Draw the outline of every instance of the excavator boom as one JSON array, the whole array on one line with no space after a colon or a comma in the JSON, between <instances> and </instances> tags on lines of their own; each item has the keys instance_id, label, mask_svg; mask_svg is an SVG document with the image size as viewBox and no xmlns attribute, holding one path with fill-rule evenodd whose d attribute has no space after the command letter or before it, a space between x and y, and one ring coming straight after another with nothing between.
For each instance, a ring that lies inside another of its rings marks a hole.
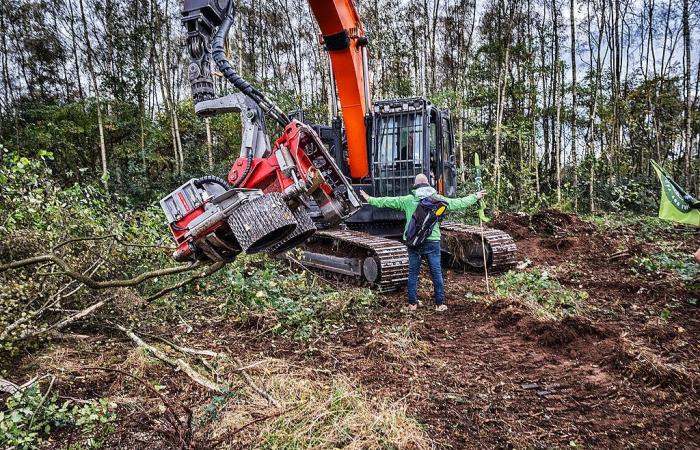
<instances>
[{"instance_id":1,"label":"excavator boom","mask_svg":"<svg viewBox=\"0 0 700 450\"><path fill-rule=\"evenodd\" d=\"M371 109L368 86L367 49L367 39L360 18L352 0L309 0L309 4L321 31L324 43L329 54L346 131L350 176L354 179L362 179L369 175L366 119Z\"/></svg>"}]
</instances>

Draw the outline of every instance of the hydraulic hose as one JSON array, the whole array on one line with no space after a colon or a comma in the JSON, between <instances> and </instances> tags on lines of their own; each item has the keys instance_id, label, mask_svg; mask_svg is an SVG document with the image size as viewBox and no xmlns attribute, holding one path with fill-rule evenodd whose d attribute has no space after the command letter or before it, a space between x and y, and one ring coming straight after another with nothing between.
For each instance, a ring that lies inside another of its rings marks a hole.
<instances>
[{"instance_id":1,"label":"hydraulic hose","mask_svg":"<svg viewBox=\"0 0 700 450\"><path fill-rule=\"evenodd\" d=\"M197 179L194 183L197 187L201 188L203 184L208 183L218 184L225 189L229 190L233 188L227 181L217 176L212 175L208 175Z\"/></svg>"},{"instance_id":2,"label":"hydraulic hose","mask_svg":"<svg viewBox=\"0 0 700 450\"><path fill-rule=\"evenodd\" d=\"M249 151L247 155L246 166L242 175L234 182L233 187L236 188L240 186L248 175L252 167L253 154Z\"/></svg>"},{"instance_id":3,"label":"hydraulic hose","mask_svg":"<svg viewBox=\"0 0 700 450\"><path fill-rule=\"evenodd\" d=\"M239 75L235 71L226 57L224 46L224 42L233 23L235 15L235 8L232 0L229 0L228 11L225 17L219 27L212 41L212 56L218 68L228 81L230 81L234 86L260 106L262 110L269 114L284 128L290 123L290 118L274 104L267 99L265 95L254 87Z\"/></svg>"}]
</instances>

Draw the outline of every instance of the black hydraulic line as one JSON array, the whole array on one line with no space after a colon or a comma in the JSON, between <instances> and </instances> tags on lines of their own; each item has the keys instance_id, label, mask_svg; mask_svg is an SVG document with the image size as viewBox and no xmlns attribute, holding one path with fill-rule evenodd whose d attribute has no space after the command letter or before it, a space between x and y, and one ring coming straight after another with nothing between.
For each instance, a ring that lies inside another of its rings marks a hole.
<instances>
[{"instance_id":1,"label":"black hydraulic line","mask_svg":"<svg viewBox=\"0 0 700 450\"><path fill-rule=\"evenodd\" d=\"M247 155L246 166L242 175L234 182L233 187L236 188L240 186L248 175L252 167L253 154L249 151Z\"/></svg>"},{"instance_id":2,"label":"black hydraulic line","mask_svg":"<svg viewBox=\"0 0 700 450\"><path fill-rule=\"evenodd\" d=\"M201 188L203 184L208 183L218 184L225 189L229 190L233 188L233 186L223 179L217 176L213 175L208 175L203 177L199 178L194 182L195 186Z\"/></svg>"},{"instance_id":3,"label":"black hydraulic line","mask_svg":"<svg viewBox=\"0 0 700 450\"><path fill-rule=\"evenodd\" d=\"M235 71L225 55L224 42L232 25L235 14L235 8L233 4L233 0L229 0L228 11L225 17L219 27L212 41L212 56L222 74L238 89L244 94L250 98L279 123L284 128L291 122L288 116L277 107L277 106L267 99L265 95L254 87L239 75Z\"/></svg>"}]
</instances>

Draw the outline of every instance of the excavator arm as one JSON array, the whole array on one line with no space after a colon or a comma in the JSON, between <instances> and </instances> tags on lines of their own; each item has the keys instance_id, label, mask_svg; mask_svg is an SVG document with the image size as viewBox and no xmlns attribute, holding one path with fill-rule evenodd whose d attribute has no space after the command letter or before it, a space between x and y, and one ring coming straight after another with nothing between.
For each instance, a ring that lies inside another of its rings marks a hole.
<instances>
[{"instance_id":1,"label":"excavator arm","mask_svg":"<svg viewBox=\"0 0 700 450\"><path fill-rule=\"evenodd\" d=\"M321 31L324 43L329 55L346 130L350 174L353 179L360 179L369 176L366 118L371 112L367 60L367 46L368 42L361 20L352 0L309 0L309 4Z\"/></svg>"}]
</instances>

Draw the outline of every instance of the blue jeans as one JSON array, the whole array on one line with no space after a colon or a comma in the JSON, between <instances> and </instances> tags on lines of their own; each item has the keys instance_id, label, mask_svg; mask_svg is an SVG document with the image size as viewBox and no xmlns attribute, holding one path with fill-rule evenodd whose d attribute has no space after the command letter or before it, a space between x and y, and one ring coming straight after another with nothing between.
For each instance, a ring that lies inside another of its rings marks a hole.
<instances>
[{"instance_id":1,"label":"blue jeans","mask_svg":"<svg viewBox=\"0 0 700 450\"><path fill-rule=\"evenodd\" d=\"M413 305L417 303L417 285L421 262L423 258L427 261L431 273L434 286L434 297L436 306L444 303L444 284L441 266L441 244L439 240L433 241L426 241L420 246L416 248L408 248L409 264L408 291L409 303Z\"/></svg>"}]
</instances>

